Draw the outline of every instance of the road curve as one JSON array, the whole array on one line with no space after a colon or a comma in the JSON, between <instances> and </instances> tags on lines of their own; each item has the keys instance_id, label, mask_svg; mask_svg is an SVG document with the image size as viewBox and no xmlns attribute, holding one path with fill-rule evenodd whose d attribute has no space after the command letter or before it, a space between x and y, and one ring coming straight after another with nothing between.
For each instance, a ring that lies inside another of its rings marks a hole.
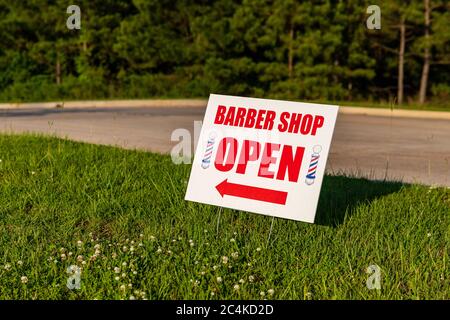
<instances>
[{"instance_id":1,"label":"road curve","mask_svg":"<svg viewBox=\"0 0 450 320\"><path fill-rule=\"evenodd\" d=\"M450 120L370 116L358 114L339 114L327 167L327 172L336 174L343 173L375 179L399 180L430 185L450 186ZM0 132L9 133L37 132L65 137L78 141L119 146L125 148L150 150L167 154L177 142L171 140L171 133L178 128L186 128L193 134L195 121L202 121L205 107L140 107L128 108L115 107L113 108L77 108L51 109L47 108L13 109L0 110Z\"/></svg>"}]
</instances>

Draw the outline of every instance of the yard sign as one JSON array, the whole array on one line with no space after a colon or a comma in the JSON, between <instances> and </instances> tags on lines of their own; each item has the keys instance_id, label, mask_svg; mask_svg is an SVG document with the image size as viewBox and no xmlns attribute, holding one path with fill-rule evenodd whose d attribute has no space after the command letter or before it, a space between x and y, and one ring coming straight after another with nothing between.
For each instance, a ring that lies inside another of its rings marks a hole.
<instances>
[{"instance_id":1,"label":"yard sign","mask_svg":"<svg viewBox=\"0 0 450 320\"><path fill-rule=\"evenodd\" d=\"M267 215L313 223L338 110L338 106L218 95L211 94L209 99L195 155L185 198L187 200Z\"/></svg>"}]
</instances>

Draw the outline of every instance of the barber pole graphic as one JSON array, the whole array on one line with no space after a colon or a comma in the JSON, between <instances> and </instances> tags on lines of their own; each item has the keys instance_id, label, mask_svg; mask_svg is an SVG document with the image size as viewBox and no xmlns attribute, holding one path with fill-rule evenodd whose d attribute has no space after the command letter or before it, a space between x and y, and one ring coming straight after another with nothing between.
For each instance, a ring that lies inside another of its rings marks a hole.
<instances>
[{"instance_id":1,"label":"barber pole graphic","mask_svg":"<svg viewBox=\"0 0 450 320\"><path fill-rule=\"evenodd\" d=\"M209 136L209 138L207 142L207 146L205 151L204 156L202 160L202 164L201 165L203 169L205 169L209 168L213 151L215 142L216 135L215 132L211 132Z\"/></svg>"},{"instance_id":2,"label":"barber pole graphic","mask_svg":"<svg viewBox=\"0 0 450 320\"><path fill-rule=\"evenodd\" d=\"M255 213L313 223L315 218L327 157L338 112L338 106L220 95L211 94L203 122L185 196L185 200Z\"/></svg>"},{"instance_id":3,"label":"barber pole graphic","mask_svg":"<svg viewBox=\"0 0 450 320\"><path fill-rule=\"evenodd\" d=\"M315 145L313 148L313 152L311 158L310 165L309 163L308 173L306 177L305 182L307 185L313 185L316 178L317 167L319 162L320 154L322 147L319 145Z\"/></svg>"}]
</instances>

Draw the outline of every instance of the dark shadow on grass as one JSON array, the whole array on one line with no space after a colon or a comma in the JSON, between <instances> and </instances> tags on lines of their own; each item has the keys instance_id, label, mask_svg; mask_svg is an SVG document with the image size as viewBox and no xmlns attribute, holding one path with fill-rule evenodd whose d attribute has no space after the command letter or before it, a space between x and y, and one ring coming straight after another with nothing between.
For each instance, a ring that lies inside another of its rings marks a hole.
<instances>
[{"instance_id":1,"label":"dark shadow on grass","mask_svg":"<svg viewBox=\"0 0 450 320\"><path fill-rule=\"evenodd\" d=\"M367 203L377 198L399 191L402 187L408 185L400 182L380 181L374 181L362 178L357 178L342 176L325 176L323 182L316 215L315 224L330 226L335 227L343 223L346 215L351 215L355 207L363 203Z\"/></svg>"}]
</instances>

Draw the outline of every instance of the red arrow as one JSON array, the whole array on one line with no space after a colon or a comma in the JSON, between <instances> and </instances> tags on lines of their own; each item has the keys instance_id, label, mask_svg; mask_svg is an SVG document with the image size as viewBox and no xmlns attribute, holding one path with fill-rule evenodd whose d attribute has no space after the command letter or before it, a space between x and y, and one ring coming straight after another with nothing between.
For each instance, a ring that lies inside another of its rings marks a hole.
<instances>
[{"instance_id":1,"label":"red arrow","mask_svg":"<svg viewBox=\"0 0 450 320\"><path fill-rule=\"evenodd\" d=\"M232 183L229 183L226 179L216 186L216 188L222 197L226 195L244 198L267 202L285 205L288 193L287 192L268 189L250 186Z\"/></svg>"}]
</instances>

